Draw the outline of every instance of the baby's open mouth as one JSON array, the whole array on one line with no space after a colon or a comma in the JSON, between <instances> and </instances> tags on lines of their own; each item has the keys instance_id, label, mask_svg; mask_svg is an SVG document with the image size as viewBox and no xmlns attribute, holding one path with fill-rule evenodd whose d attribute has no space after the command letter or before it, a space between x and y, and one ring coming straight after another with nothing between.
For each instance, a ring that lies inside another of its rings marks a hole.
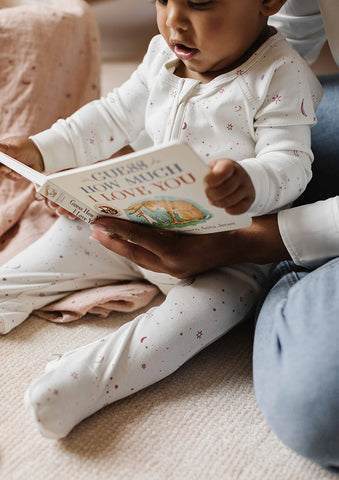
<instances>
[{"instance_id":1,"label":"baby's open mouth","mask_svg":"<svg viewBox=\"0 0 339 480\"><path fill-rule=\"evenodd\" d=\"M191 51L192 49L192 48L185 46L187 45L181 44L180 43L176 45L179 49L181 49L185 51Z\"/></svg>"},{"instance_id":2,"label":"baby's open mouth","mask_svg":"<svg viewBox=\"0 0 339 480\"><path fill-rule=\"evenodd\" d=\"M177 57L183 60L186 60L192 58L198 51L198 49L189 47L183 44L179 43L174 45L174 51Z\"/></svg>"}]
</instances>

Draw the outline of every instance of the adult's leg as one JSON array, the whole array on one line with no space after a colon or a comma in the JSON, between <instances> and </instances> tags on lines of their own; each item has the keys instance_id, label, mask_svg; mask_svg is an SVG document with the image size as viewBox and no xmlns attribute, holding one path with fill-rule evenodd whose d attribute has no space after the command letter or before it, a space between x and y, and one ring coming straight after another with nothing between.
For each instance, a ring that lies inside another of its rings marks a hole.
<instances>
[{"instance_id":1,"label":"adult's leg","mask_svg":"<svg viewBox=\"0 0 339 480\"><path fill-rule=\"evenodd\" d=\"M272 289L263 304L257 322L254 343L254 384L259 405L266 419L279 438L294 450L326 467L339 468L339 394L338 390L339 382L339 293L338 258L313 272L309 272L298 267L291 262L282 264L276 269L271 278ZM297 204L310 203L338 195L339 173L339 137L338 133L339 117L339 75L321 76L321 80L324 90L324 96L317 111L318 124L312 129L312 147L315 157L313 168L313 178Z\"/></svg>"},{"instance_id":2,"label":"adult's leg","mask_svg":"<svg viewBox=\"0 0 339 480\"><path fill-rule=\"evenodd\" d=\"M62 217L56 221L48 231L39 239L0 268L0 333L7 333L26 319L32 311L59 299L72 292L78 290L107 284L117 281L130 280L141 277L126 260L101 246L89 240L90 234L89 226L78 220L72 220Z\"/></svg>"},{"instance_id":3,"label":"adult's leg","mask_svg":"<svg viewBox=\"0 0 339 480\"><path fill-rule=\"evenodd\" d=\"M258 404L265 418L272 429L285 444L297 452L327 468L339 471L339 283L339 257L310 272L300 269L290 262L283 263L278 266L274 275L280 277L264 301L258 317L255 333L253 362L254 386ZM273 275L272 281L276 280Z\"/></svg>"},{"instance_id":4,"label":"adult's leg","mask_svg":"<svg viewBox=\"0 0 339 480\"><path fill-rule=\"evenodd\" d=\"M172 373L199 351L214 341L243 319L255 303L260 287L256 279L235 268L227 268L201 275L193 279L180 282L170 291L163 304L139 316L116 331L100 340L65 354L59 359L47 365L46 373L31 384L25 396L25 403L42 434L49 437L58 438L66 436L75 425L104 406L156 382Z\"/></svg>"}]
</instances>

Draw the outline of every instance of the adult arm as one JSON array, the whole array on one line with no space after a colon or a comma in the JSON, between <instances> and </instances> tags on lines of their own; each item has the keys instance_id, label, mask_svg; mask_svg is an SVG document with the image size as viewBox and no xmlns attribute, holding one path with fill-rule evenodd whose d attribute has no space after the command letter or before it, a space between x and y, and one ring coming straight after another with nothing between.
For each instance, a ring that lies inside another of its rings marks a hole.
<instances>
[{"instance_id":1,"label":"adult arm","mask_svg":"<svg viewBox=\"0 0 339 480\"><path fill-rule=\"evenodd\" d=\"M327 38L334 59L339 67L339 32L338 28L339 20L339 5L337 0L288 0L278 13L269 19L269 23L282 32L287 39L306 60L311 64L315 61L319 54Z\"/></svg>"},{"instance_id":2,"label":"adult arm","mask_svg":"<svg viewBox=\"0 0 339 480\"><path fill-rule=\"evenodd\" d=\"M314 267L333 257L339 256L339 196L327 200L282 211L278 215L274 214L254 218L252 224L249 228L209 235L183 235L153 228L121 220L105 218L99 220L91 227L95 230L91 236L105 247L143 267L158 272L167 273L178 278L183 278L222 266L246 262L261 264L289 259L293 259L296 263L308 267Z\"/></svg>"},{"instance_id":3,"label":"adult arm","mask_svg":"<svg viewBox=\"0 0 339 480\"><path fill-rule=\"evenodd\" d=\"M328 259L339 255L339 196L330 199L280 212L278 218L281 235L291 256L296 263L308 267L314 267ZM333 57L339 67L339 4L337 0L288 0L276 16L270 18L270 22L280 30L297 50L311 63L316 59L327 37ZM328 118L328 125L336 124L337 112L335 99L331 98L331 113L326 109L323 113L322 117ZM319 161L328 163L326 157L326 145L324 145L324 153ZM336 137L335 128L330 129L334 141Z\"/></svg>"},{"instance_id":4,"label":"adult arm","mask_svg":"<svg viewBox=\"0 0 339 480\"><path fill-rule=\"evenodd\" d=\"M326 35L323 24L321 14L317 0L288 0L277 14L269 18L269 23L279 30L289 42L309 64L312 64L318 56L326 40Z\"/></svg>"},{"instance_id":5,"label":"adult arm","mask_svg":"<svg viewBox=\"0 0 339 480\"><path fill-rule=\"evenodd\" d=\"M322 16L327 38L333 58L339 67L339 31L338 27L339 23L339 4L337 0L318 0L319 5Z\"/></svg>"},{"instance_id":6,"label":"adult arm","mask_svg":"<svg viewBox=\"0 0 339 480\"><path fill-rule=\"evenodd\" d=\"M158 272L167 273L178 278L183 278L222 266L245 262L261 264L291 258L280 236L276 214L253 218L253 223L249 228L207 235L185 235L153 228L118 219L103 218L97 221L92 227L95 231L91 236L105 247L121 255L142 267Z\"/></svg>"}]
</instances>

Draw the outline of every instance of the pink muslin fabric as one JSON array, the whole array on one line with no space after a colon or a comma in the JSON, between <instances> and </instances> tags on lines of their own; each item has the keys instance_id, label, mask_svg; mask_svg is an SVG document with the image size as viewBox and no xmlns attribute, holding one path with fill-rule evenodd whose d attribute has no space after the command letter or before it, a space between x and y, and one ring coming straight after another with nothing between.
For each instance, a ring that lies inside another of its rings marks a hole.
<instances>
[{"instance_id":1,"label":"pink muslin fabric","mask_svg":"<svg viewBox=\"0 0 339 480\"><path fill-rule=\"evenodd\" d=\"M159 291L157 287L148 283L139 281L131 281L133 282L106 286L82 290L70 295L41 309L33 312L39 317L57 323L67 323L79 319L88 313L94 314L101 318L106 318L111 311L130 312L142 307L146 304L150 302Z\"/></svg>"},{"instance_id":2,"label":"pink muslin fabric","mask_svg":"<svg viewBox=\"0 0 339 480\"><path fill-rule=\"evenodd\" d=\"M0 9L0 139L17 135L31 135L50 127L58 118L68 116L84 104L99 97L100 91L100 37L98 28L90 7L83 0L52 0L48 2ZM51 226L57 217L54 211L46 207L45 202L35 194L34 186L29 182L0 168L0 264L3 264L36 240ZM48 313L40 313L45 319L62 322L78 319L87 312L92 312L102 316L108 315L110 310L132 311L148 303L158 291L156 287L140 282L134 282L129 285L112 285L84 292L77 292L57 303L48 307ZM86 306L83 297L87 297Z\"/></svg>"},{"instance_id":3,"label":"pink muslin fabric","mask_svg":"<svg viewBox=\"0 0 339 480\"><path fill-rule=\"evenodd\" d=\"M98 97L100 89L100 47L98 27L89 6L81 0L53 0L48 3L31 4L17 7L0 9L0 139L17 135L31 135L50 127L58 118L67 116L82 105ZM43 201L36 200L35 191L32 184L23 179L18 179L0 170L0 264L4 263L39 237L54 221L56 217L54 212L46 207Z\"/></svg>"}]
</instances>

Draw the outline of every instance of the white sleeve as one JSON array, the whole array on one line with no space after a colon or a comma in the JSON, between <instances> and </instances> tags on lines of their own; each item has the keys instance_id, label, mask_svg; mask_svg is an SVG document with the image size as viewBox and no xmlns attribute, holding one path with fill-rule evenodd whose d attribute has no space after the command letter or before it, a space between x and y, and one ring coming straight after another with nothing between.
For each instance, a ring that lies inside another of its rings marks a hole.
<instances>
[{"instance_id":1,"label":"white sleeve","mask_svg":"<svg viewBox=\"0 0 339 480\"><path fill-rule=\"evenodd\" d=\"M323 19L323 21L328 41L331 51L333 57L337 65L339 66L339 27L339 4L338 0L318 0Z\"/></svg>"},{"instance_id":2,"label":"white sleeve","mask_svg":"<svg viewBox=\"0 0 339 480\"><path fill-rule=\"evenodd\" d=\"M145 128L145 114L149 93L150 74L153 54L150 48L143 61L129 79L120 87L114 90L105 97L89 103L81 108L68 118L58 120L51 128L31 137L32 141L36 144L43 156L46 173L62 170L92 163L109 158L116 152L126 145L138 141L140 134Z\"/></svg>"},{"instance_id":3,"label":"white sleeve","mask_svg":"<svg viewBox=\"0 0 339 480\"><path fill-rule=\"evenodd\" d=\"M278 29L285 37L289 42L309 64L312 64L318 56L326 40L326 35L319 7L317 0L288 0L277 14L269 18L269 24ZM338 0L333 0L334 4Z\"/></svg>"},{"instance_id":4,"label":"white sleeve","mask_svg":"<svg viewBox=\"0 0 339 480\"><path fill-rule=\"evenodd\" d=\"M278 212L278 222L281 235L285 245L295 263L307 267L316 267L328 259L339 256L339 197L334 197L327 200L317 202L313 204L301 206Z\"/></svg>"},{"instance_id":5,"label":"white sleeve","mask_svg":"<svg viewBox=\"0 0 339 480\"><path fill-rule=\"evenodd\" d=\"M144 128L144 114L148 91L138 70L120 88L116 89L105 98L91 102L81 108L68 118L58 120L51 128L31 137L32 141L37 145L43 157L46 173L62 170L92 163L108 158L124 146L132 142L138 138L139 134Z\"/></svg>"},{"instance_id":6,"label":"white sleeve","mask_svg":"<svg viewBox=\"0 0 339 480\"><path fill-rule=\"evenodd\" d=\"M255 137L255 158L244 159L240 162L251 178L256 194L254 202L248 211L251 216L260 215L275 211L291 203L298 198L305 189L312 176L311 164L313 160L311 145L310 129L316 122L315 109L322 96L322 90L317 80L299 55L295 55L275 69L271 80L268 86L264 100L254 119Z\"/></svg>"},{"instance_id":7,"label":"white sleeve","mask_svg":"<svg viewBox=\"0 0 339 480\"><path fill-rule=\"evenodd\" d=\"M306 60L310 65L314 62L318 56L322 47L327 39L334 59L339 67L339 4L338 0L288 0L277 14L269 18L269 23L280 31L293 46Z\"/></svg>"},{"instance_id":8,"label":"white sleeve","mask_svg":"<svg viewBox=\"0 0 339 480\"><path fill-rule=\"evenodd\" d=\"M298 150L291 151L287 150L261 154L254 158L245 160L240 162L250 177L255 191L255 200L247 212L250 216L257 216L275 212L282 208L292 204L304 191L312 176L311 165L313 156L302 151ZM283 134L288 134L289 130L292 135L300 134L299 138L307 138L308 133L306 128L297 127L283 130ZM280 129L275 131L278 136L282 129Z\"/></svg>"}]
</instances>

